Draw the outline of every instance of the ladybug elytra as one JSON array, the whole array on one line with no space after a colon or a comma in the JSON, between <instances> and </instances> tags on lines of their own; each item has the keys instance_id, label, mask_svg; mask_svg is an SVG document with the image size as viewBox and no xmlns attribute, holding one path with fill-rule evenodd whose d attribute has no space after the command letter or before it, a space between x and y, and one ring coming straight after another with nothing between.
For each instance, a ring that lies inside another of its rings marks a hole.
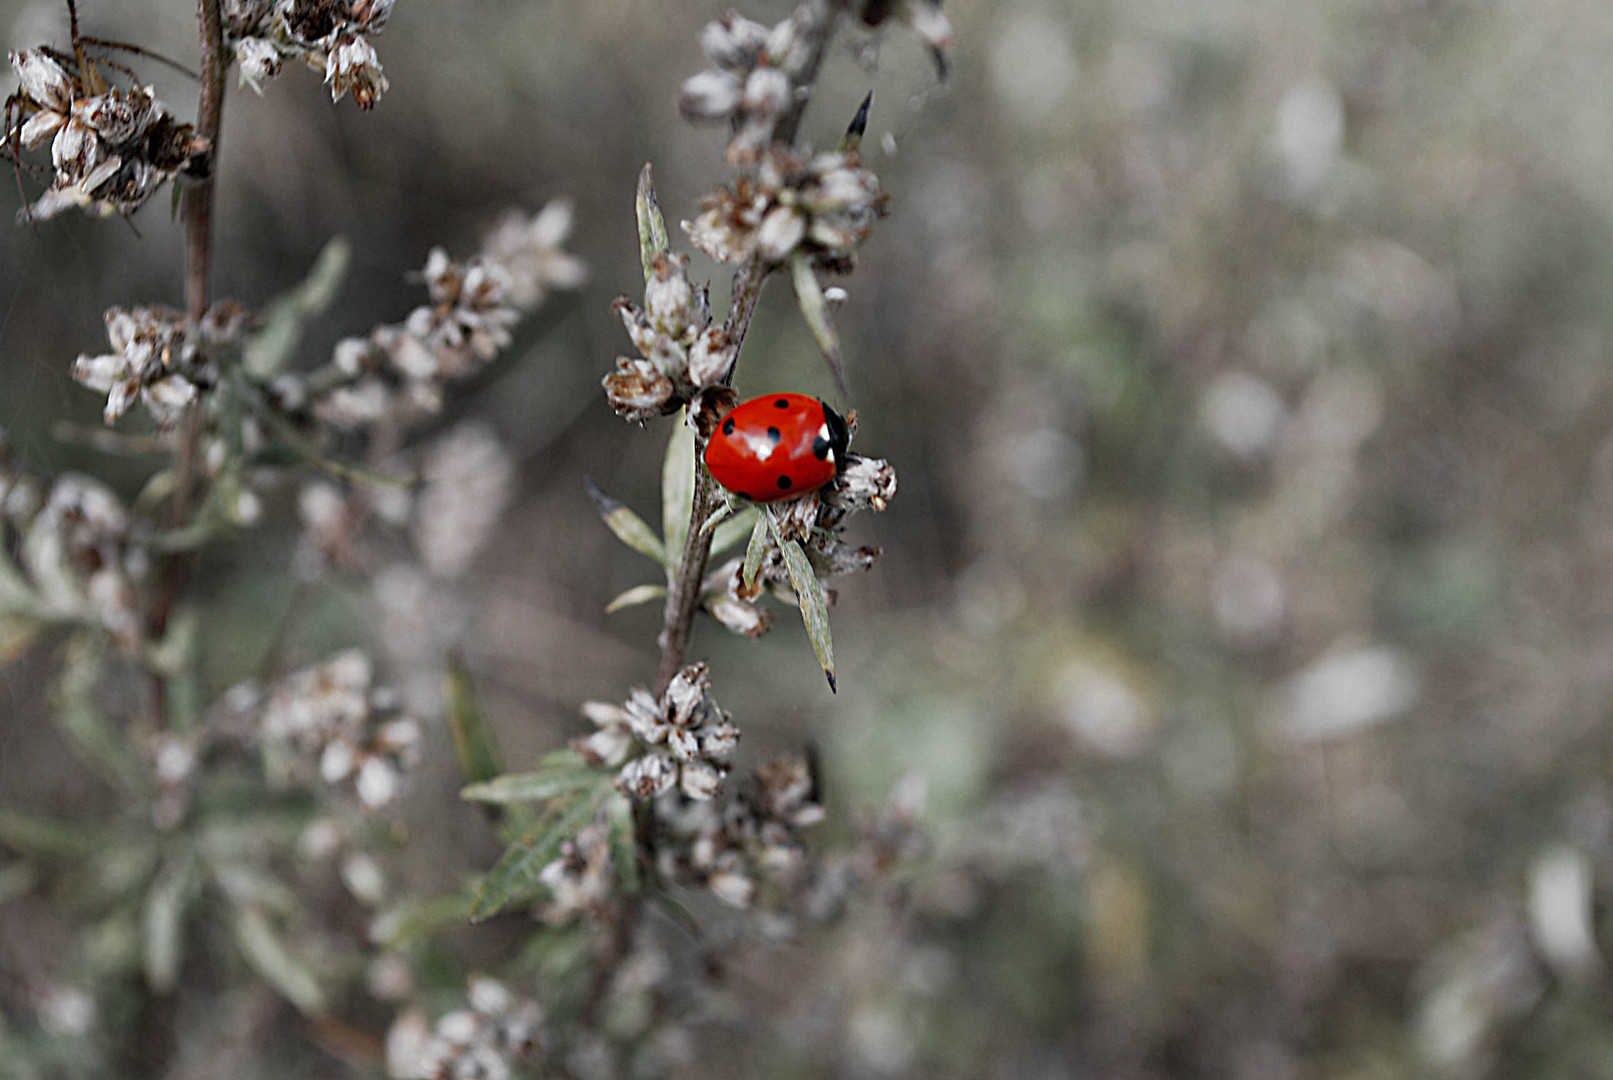
<instances>
[{"instance_id":1,"label":"ladybug elytra","mask_svg":"<svg viewBox=\"0 0 1613 1080\"><path fill-rule=\"evenodd\" d=\"M820 488L835 477L844 463L850 433L844 419L821 400L795 393L780 393L755 398L739 404L726 416L706 446L704 461L713 478L730 491L759 502L772 502L796 497Z\"/></svg>"}]
</instances>

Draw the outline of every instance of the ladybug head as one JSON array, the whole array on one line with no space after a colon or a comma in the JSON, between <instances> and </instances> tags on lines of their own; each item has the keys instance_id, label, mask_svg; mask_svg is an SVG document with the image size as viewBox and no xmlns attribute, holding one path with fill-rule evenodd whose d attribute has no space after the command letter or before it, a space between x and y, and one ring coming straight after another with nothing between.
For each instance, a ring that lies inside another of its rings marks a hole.
<instances>
[{"instance_id":1,"label":"ladybug head","mask_svg":"<svg viewBox=\"0 0 1613 1080\"><path fill-rule=\"evenodd\" d=\"M833 455L832 459L835 463L837 474L844 469L850 440L850 430L845 419L824 401L818 399L823 411L828 437L828 448Z\"/></svg>"}]
</instances>

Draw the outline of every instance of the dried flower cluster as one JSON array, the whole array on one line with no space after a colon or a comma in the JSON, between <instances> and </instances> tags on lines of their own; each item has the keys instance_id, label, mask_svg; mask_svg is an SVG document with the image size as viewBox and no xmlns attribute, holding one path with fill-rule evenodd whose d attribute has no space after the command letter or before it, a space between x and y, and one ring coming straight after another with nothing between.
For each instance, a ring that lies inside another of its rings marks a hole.
<instances>
[{"instance_id":1,"label":"dried flower cluster","mask_svg":"<svg viewBox=\"0 0 1613 1080\"><path fill-rule=\"evenodd\" d=\"M227 350L237 349L248 315L238 304L227 302L213 306L201 320L191 320L178 311L161 306L128 309L114 306L104 314L112 352L96 356L81 355L72 365L71 374L76 382L107 396L103 418L113 424L138 398L160 426L172 426L202 391L216 384L220 373L219 357Z\"/></svg>"},{"instance_id":2,"label":"dried flower cluster","mask_svg":"<svg viewBox=\"0 0 1613 1080\"><path fill-rule=\"evenodd\" d=\"M807 759L788 756L761 766L727 805L670 795L655 803L655 813L664 826L657 854L659 869L666 880L703 885L732 907L750 907L756 899L759 880L785 879L803 866L806 850L800 831L822 820L825 812L817 800L816 779Z\"/></svg>"},{"instance_id":3,"label":"dried flower cluster","mask_svg":"<svg viewBox=\"0 0 1613 1080\"><path fill-rule=\"evenodd\" d=\"M772 515L780 535L800 542L820 580L868 570L881 555L879 547L850 545L840 538L851 515L862 510L882 511L896 491L896 472L887 461L850 453L839 476L824 488L798 499L763 508L763 512ZM748 587L743 578L744 558L735 556L709 573L702 583L701 602L704 609L730 630L755 638L768 631L773 614L757 602L765 587L789 603L797 601L784 556L771 529L765 538L762 560L755 580Z\"/></svg>"},{"instance_id":4,"label":"dried flower cluster","mask_svg":"<svg viewBox=\"0 0 1613 1080\"><path fill-rule=\"evenodd\" d=\"M367 338L349 338L336 345L333 362L344 382L313 403L315 415L339 428L363 428L388 417L440 410L445 384L478 371L511 341L510 328L553 289L575 288L586 278L583 264L560 247L572 229L571 208L565 200L555 200L531 217L517 212L506 217L488 237L481 253L463 262L453 261L443 249L432 249L422 273L431 301L413 310L403 323L377 326Z\"/></svg>"},{"instance_id":5,"label":"dried flower cluster","mask_svg":"<svg viewBox=\"0 0 1613 1080\"><path fill-rule=\"evenodd\" d=\"M727 149L728 161L737 164L753 162L759 153L774 142L778 121L791 110L807 87L817 52L810 41L813 35L822 33L822 21L828 17L827 6L820 3L802 5L789 17L770 28L731 12L703 28L700 44L715 67L686 79L679 91L679 107L690 120L729 121L734 133Z\"/></svg>"},{"instance_id":6,"label":"dried flower cluster","mask_svg":"<svg viewBox=\"0 0 1613 1080\"><path fill-rule=\"evenodd\" d=\"M128 510L107 487L90 478L69 473L58 478L45 496L35 479L13 470L3 437L0 433L0 574L0 657L6 653L9 617L23 617L35 622L76 622L102 627L123 648L132 649L140 642L142 630L135 588L150 564L147 550L132 539L132 522ZM6 550L7 532L15 539L15 568Z\"/></svg>"},{"instance_id":7,"label":"dried flower cluster","mask_svg":"<svg viewBox=\"0 0 1613 1080\"><path fill-rule=\"evenodd\" d=\"M776 146L763 153L755 174L740 177L734 184L716 191L703 200L700 217L682 224L695 246L720 263L740 263L754 256L770 264L786 262L797 249L839 270L849 269L854 250L868 235L874 222L887 213L888 201L872 171L862 167L857 151L822 153L805 159L788 147Z\"/></svg>"},{"instance_id":8,"label":"dried flower cluster","mask_svg":"<svg viewBox=\"0 0 1613 1080\"><path fill-rule=\"evenodd\" d=\"M165 182L180 174L196 175L205 170L210 147L191 125L177 122L146 86L110 87L97 67L46 47L8 54L20 87L6 103L4 142L14 157L21 148L34 149L50 139L53 180L43 196L19 213L19 220L48 219L73 206L93 215L131 214Z\"/></svg>"},{"instance_id":9,"label":"dried flower cluster","mask_svg":"<svg viewBox=\"0 0 1613 1080\"><path fill-rule=\"evenodd\" d=\"M469 980L466 1007L446 1014L431 1026L419 1010L407 1011L394 1022L386 1038L386 1074L395 1080L508 1080L544 1046L543 1012L534 1000L517 996L500 981L480 975Z\"/></svg>"},{"instance_id":10,"label":"dried flower cluster","mask_svg":"<svg viewBox=\"0 0 1613 1080\"><path fill-rule=\"evenodd\" d=\"M635 422L676 411L704 388L724 385L730 377L738 351L721 326L712 325L706 288L693 286L687 277L687 256L656 255L646 287L642 309L623 295L613 305L641 356L617 358L616 369L603 380L609 403L617 413Z\"/></svg>"},{"instance_id":11,"label":"dried flower cluster","mask_svg":"<svg viewBox=\"0 0 1613 1080\"><path fill-rule=\"evenodd\" d=\"M241 83L261 92L262 81L277 75L286 59L299 60L322 75L335 103L350 92L361 109L371 109L388 87L378 56L367 38L383 28L396 0L224 0L225 38L239 65Z\"/></svg>"},{"instance_id":12,"label":"dried flower cluster","mask_svg":"<svg viewBox=\"0 0 1613 1080\"><path fill-rule=\"evenodd\" d=\"M576 740L574 746L590 763L613 768L621 765L615 784L623 793L638 799L652 798L676 787L690 799L703 800L716 796L729 769L728 761L737 745L739 730L713 700L706 664L697 662L680 670L659 700L642 688L635 689L627 702L619 706L601 702L586 702L583 713L600 728L593 735ZM635 749L644 750L639 756L628 759Z\"/></svg>"},{"instance_id":13,"label":"dried flower cluster","mask_svg":"<svg viewBox=\"0 0 1613 1080\"><path fill-rule=\"evenodd\" d=\"M331 785L351 779L362 803L371 810L391 803L401 791L403 775L419 760L421 731L418 721L400 712L396 695L388 689L374 686L371 659L360 649L340 653L321 664L287 676L271 692L261 714L260 733L267 742L287 745L307 760L317 758L319 775Z\"/></svg>"}]
</instances>

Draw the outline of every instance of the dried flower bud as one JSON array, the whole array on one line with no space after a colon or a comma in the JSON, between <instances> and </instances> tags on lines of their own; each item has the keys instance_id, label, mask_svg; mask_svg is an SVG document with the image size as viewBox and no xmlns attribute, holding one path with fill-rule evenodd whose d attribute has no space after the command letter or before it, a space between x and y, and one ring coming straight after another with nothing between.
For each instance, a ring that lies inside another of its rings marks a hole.
<instances>
[{"instance_id":1,"label":"dried flower bud","mask_svg":"<svg viewBox=\"0 0 1613 1080\"><path fill-rule=\"evenodd\" d=\"M674 384L647 359L622 357L617 360L616 370L604 378L603 382L609 403L618 414L629 420L640 421L675 411L680 403L674 398Z\"/></svg>"},{"instance_id":2,"label":"dried flower bud","mask_svg":"<svg viewBox=\"0 0 1613 1080\"><path fill-rule=\"evenodd\" d=\"M256 37L244 37L234 43L234 51L239 67L239 83L248 86L261 95L263 81L279 74L282 66L282 54L271 41Z\"/></svg>"},{"instance_id":3,"label":"dried flower bud","mask_svg":"<svg viewBox=\"0 0 1613 1080\"><path fill-rule=\"evenodd\" d=\"M733 74L723 71L704 71L688 78L681 84L677 105L684 116L692 120L719 120L732 114L742 99L743 88L739 79Z\"/></svg>"},{"instance_id":4,"label":"dried flower bud","mask_svg":"<svg viewBox=\"0 0 1613 1080\"><path fill-rule=\"evenodd\" d=\"M331 87L332 102L339 101L346 93L351 92L355 102L361 109L367 110L373 107L389 85L373 47L363 36L355 35L339 42L328 54L325 61L325 83Z\"/></svg>"},{"instance_id":5,"label":"dried flower bud","mask_svg":"<svg viewBox=\"0 0 1613 1080\"><path fill-rule=\"evenodd\" d=\"M896 491L897 481L895 470L884 459L870 458L849 452L839 477L822 491L823 501L832 506L849 511L868 509L882 512Z\"/></svg>"},{"instance_id":6,"label":"dried flower bud","mask_svg":"<svg viewBox=\"0 0 1613 1080\"><path fill-rule=\"evenodd\" d=\"M768 46L768 27L731 12L702 28L699 39L702 49L717 67L726 71L743 71L754 67Z\"/></svg>"}]
</instances>

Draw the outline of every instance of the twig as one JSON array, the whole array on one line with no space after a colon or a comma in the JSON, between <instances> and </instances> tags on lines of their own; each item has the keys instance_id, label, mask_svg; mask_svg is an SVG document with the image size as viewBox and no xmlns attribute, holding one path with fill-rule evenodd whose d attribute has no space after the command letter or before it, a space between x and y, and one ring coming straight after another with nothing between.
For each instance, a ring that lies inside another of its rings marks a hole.
<instances>
[{"instance_id":1,"label":"twig","mask_svg":"<svg viewBox=\"0 0 1613 1080\"><path fill-rule=\"evenodd\" d=\"M186 188L184 210L186 311L191 320L201 320L210 305L213 186L217 168L227 63L219 0L199 0L197 4L202 71L196 130L208 143L208 173ZM192 404L185 413L174 461L175 485L169 512L169 529L183 529L190 516L203 416L199 404ZM177 551L163 561L146 628L153 639L160 639L166 631L170 613L183 587L187 563L185 554ZM155 731L164 725L165 703L161 677L153 674L151 725Z\"/></svg>"}]
</instances>

